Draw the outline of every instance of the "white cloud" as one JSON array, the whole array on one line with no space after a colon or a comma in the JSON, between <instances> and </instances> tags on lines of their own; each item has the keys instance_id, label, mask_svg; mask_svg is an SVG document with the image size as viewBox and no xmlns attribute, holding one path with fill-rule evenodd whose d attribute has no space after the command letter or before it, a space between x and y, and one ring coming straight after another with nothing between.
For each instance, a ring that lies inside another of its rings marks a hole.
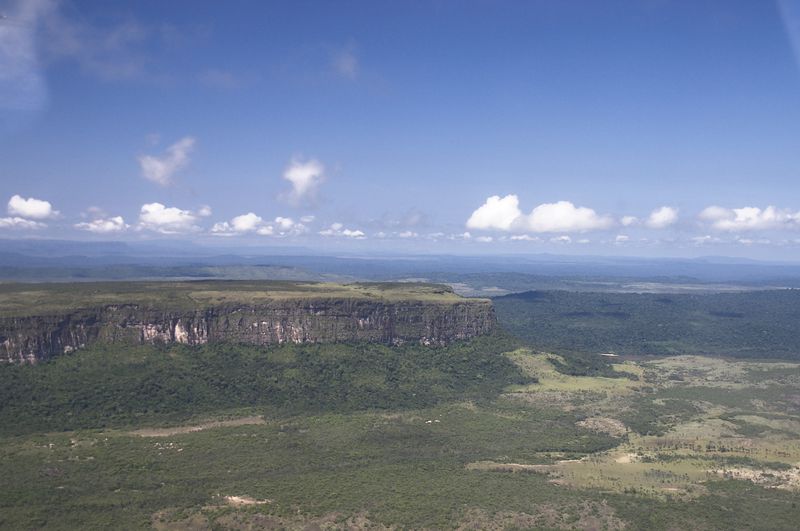
<instances>
[{"instance_id":1,"label":"white cloud","mask_svg":"<svg viewBox=\"0 0 800 531\"><path fill-rule=\"evenodd\" d=\"M159 157L148 155L143 155L138 158L143 177L156 183L162 186L167 186L173 183L173 176L189 163L189 156L195 144L195 139L191 137L184 137L168 148L163 155Z\"/></svg>"},{"instance_id":2,"label":"white cloud","mask_svg":"<svg viewBox=\"0 0 800 531\"><path fill-rule=\"evenodd\" d=\"M316 201L317 193L320 186L325 180L325 167L318 161L313 159L307 161L303 161L299 159L293 159L289 165L284 171L283 178L291 183L292 189L288 195L289 202L296 205L305 202L312 202Z\"/></svg>"},{"instance_id":3,"label":"white cloud","mask_svg":"<svg viewBox=\"0 0 800 531\"><path fill-rule=\"evenodd\" d=\"M267 236L271 236L275 235L275 230L273 226L271 225L264 225L256 230L257 235Z\"/></svg>"},{"instance_id":4,"label":"white cloud","mask_svg":"<svg viewBox=\"0 0 800 531\"><path fill-rule=\"evenodd\" d=\"M292 218L279 216L274 219L274 223L280 236L295 235L299 235L308 232L308 228L302 223L294 221Z\"/></svg>"},{"instance_id":5,"label":"white cloud","mask_svg":"<svg viewBox=\"0 0 800 531\"><path fill-rule=\"evenodd\" d=\"M197 215L201 217L207 217L211 216L213 212L212 211L211 207L207 205L202 205L197 211Z\"/></svg>"},{"instance_id":6,"label":"white cloud","mask_svg":"<svg viewBox=\"0 0 800 531\"><path fill-rule=\"evenodd\" d=\"M638 223L638 218L634 216L625 216L620 219L621 226L622 225L628 227L634 225Z\"/></svg>"},{"instance_id":7,"label":"white cloud","mask_svg":"<svg viewBox=\"0 0 800 531\"><path fill-rule=\"evenodd\" d=\"M197 216L190 211L164 205L156 202L142 205L139 217L139 228L150 230L164 234L172 234L199 230L195 224L197 220Z\"/></svg>"},{"instance_id":8,"label":"white cloud","mask_svg":"<svg viewBox=\"0 0 800 531\"><path fill-rule=\"evenodd\" d=\"M0 218L0 229L10 228L11 229L21 229L25 230L34 229L41 229L46 227L46 224L39 222L21 218L19 217L7 217L3 218Z\"/></svg>"},{"instance_id":9,"label":"white cloud","mask_svg":"<svg viewBox=\"0 0 800 531\"><path fill-rule=\"evenodd\" d=\"M538 237L534 236L533 237L527 234L524 234L520 235L512 235L510 238L511 241L526 241L537 242L542 240Z\"/></svg>"},{"instance_id":10,"label":"white cloud","mask_svg":"<svg viewBox=\"0 0 800 531\"><path fill-rule=\"evenodd\" d=\"M273 228L265 225L263 219L254 213L250 212L249 213L237 216L228 221L215 223L210 231L216 235L229 235L244 234L257 231L261 229L265 229L265 231L258 234L272 235Z\"/></svg>"},{"instance_id":11,"label":"white cloud","mask_svg":"<svg viewBox=\"0 0 800 531\"><path fill-rule=\"evenodd\" d=\"M570 244L572 241L571 237L566 235L562 235L557 237L552 237L549 241L553 243L566 244Z\"/></svg>"},{"instance_id":12,"label":"white cloud","mask_svg":"<svg viewBox=\"0 0 800 531\"><path fill-rule=\"evenodd\" d=\"M672 207L667 206L663 206L651 212L646 222L647 226L654 229L660 229L665 228L675 223L678 219L678 210Z\"/></svg>"},{"instance_id":13,"label":"white cloud","mask_svg":"<svg viewBox=\"0 0 800 531\"><path fill-rule=\"evenodd\" d=\"M116 217L104 218L100 218L87 222L83 222L75 224L74 227L78 229L100 234L104 234L122 232L128 229L129 227L121 216L114 216Z\"/></svg>"},{"instance_id":14,"label":"white cloud","mask_svg":"<svg viewBox=\"0 0 800 531\"><path fill-rule=\"evenodd\" d=\"M315 220L315 216L313 215L305 215L300 218L300 221L305 224L311 223Z\"/></svg>"},{"instance_id":15,"label":"white cloud","mask_svg":"<svg viewBox=\"0 0 800 531\"><path fill-rule=\"evenodd\" d=\"M344 229L342 232L342 236L358 239L363 239L366 237L364 232L357 230Z\"/></svg>"},{"instance_id":16,"label":"white cloud","mask_svg":"<svg viewBox=\"0 0 800 531\"><path fill-rule=\"evenodd\" d=\"M411 231L403 231L398 234L398 237L405 239L414 238L418 237L418 233Z\"/></svg>"},{"instance_id":17,"label":"white cloud","mask_svg":"<svg viewBox=\"0 0 800 531\"><path fill-rule=\"evenodd\" d=\"M279 228L283 231L288 231L292 229L296 224L291 218L285 217L279 217L281 216L275 218L275 222Z\"/></svg>"},{"instance_id":18,"label":"white cloud","mask_svg":"<svg viewBox=\"0 0 800 531\"><path fill-rule=\"evenodd\" d=\"M329 228L319 231L320 235L328 237L344 237L356 239L365 239L366 237L365 233L360 230L357 230L345 228L343 224L338 222L330 225Z\"/></svg>"},{"instance_id":19,"label":"white cloud","mask_svg":"<svg viewBox=\"0 0 800 531\"><path fill-rule=\"evenodd\" d=\"M701 220L708 221L714 229L725 231L737 231L800 228L800 211L794 212L787 209L779 209L773 206L768 206L763 209L756 207L746 207L729 209L717 206L710 206L703 210L699 216Z\"/></svg>"},{"instance_id":20,"label":"white cloud","mask_svg":"<svg viewBox=\"0 0 800 531\"><path fill-rule=\"evenodd\" d=\"M55 217L60 213L57 211L53 210L51 203L47 201L34 198L24 198L18 195L14 195L9 200L7 206L8 214L13 217L18 217L39 220Z\"/></svg>"},{"instance_id":21,"label":"white cloud","mask_svg":"<svg viewBox=\"0 0 800 531\"><path fill-rule=\"evenodd\" d=\"M475 241L482 243L489 243L493 242L493 237L489 236L479 236L475 238Z\"/></svg>"},{"instance_id":22,"label":"white cloud","mask_svg":"<svg viewBox=\"0 0 800 531\"><path fill-rule=\"evenodd\" d=\"M585 207L577 207L569 201L558 201L560 202L538 205L524 221L524 227L534 232L579 232L605 229L613 226L613 221L610 217L598 215L593 209Z\"/></svg>"},{"instance_id":23,"label":"white cloud","mask_svg":"<svg viewBox=\"0 0 800 531\"><path fill-rule=\"evenodd\" d=\"M496 195L488 198L483 205L473 212L466 224L467 228L474 229L489 230L493 229L506 231L511 229L516 220L522 215L519 206L518 195L510 194L502 198Z\"/></svg>"},{"instance_id":24,"label":"white cloud","mask_svg":"<svg viewBox=\"0 0 800 531\"><path fill-rule=\"evenodd\" d=\"M616 244L623 244L629 241L629 236L622 234L620 234L616 236L615 241Z\"/></svg>"},{"instance_id":25,"label":"white cloud","mask_svg":"<svg viewBox=\"0 0 800 531\"><path fill-rule=\"evenodd\" d=\"M237 216L228 221L215 223L211 229L211 233L218 236L229 236L253 233L265 236L279 236L298 235L307 232L307 227L301 223L297 223L292 218L277 216L273 222L267 222L261 217L249 211L249 213Z\"/></svg>"},{"instance_id":26,"label":"white cloud","mask_svg":"<svg viewBox=\"0 0 800 531\"><path fill-rule=\"evenodd\" d=\"M518 197L512 193L502 198L498 196L489 197L483 205L473 212L466 224L467 228L474 229L509 231L513 230L528 231L539 233L554 232L579 232L604 229L613 225L613 221L610 217L598 215L594 210L584 207L576 207L573 203L566 201L542 204L533 209L527 216L520 211Z\"/></svg>"}]
</instances>

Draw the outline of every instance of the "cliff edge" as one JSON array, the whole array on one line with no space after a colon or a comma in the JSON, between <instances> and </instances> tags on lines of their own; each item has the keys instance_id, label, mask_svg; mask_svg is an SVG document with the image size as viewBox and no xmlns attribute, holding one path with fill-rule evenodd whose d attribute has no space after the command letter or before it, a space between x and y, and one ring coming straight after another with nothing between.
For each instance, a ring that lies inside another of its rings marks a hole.
<instances>
[{"instance_id":1,"label":"cliff edge","mask_svg":"<svg viewBox=\"0 0 800 531\"><path fill-rule=\"evenodd\" d=\"M430 284L384 283L337 284L259 281L191 281L187 282L123 282L33 285L12 284L0 286L0 361L15 363L33 363L77 350L95 342L134 344L158 344L179 343L193 345L217 342L230 342L256 345L366 341L393 344L412 342L428 345L441 345L490 333L496 325L493 307L488 299L463 299L446 286Z\"/></svg>"}]
</instances>

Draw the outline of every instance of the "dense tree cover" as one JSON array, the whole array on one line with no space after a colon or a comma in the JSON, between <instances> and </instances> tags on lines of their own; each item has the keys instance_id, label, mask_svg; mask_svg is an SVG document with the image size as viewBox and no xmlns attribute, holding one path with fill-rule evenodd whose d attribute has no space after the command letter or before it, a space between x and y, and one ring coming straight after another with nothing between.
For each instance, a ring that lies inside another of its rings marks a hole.
<instances>
[{"instance_id":1,"label":"dense tree cover","mask_svg":"<svg viewBox=\"0 0 800 531\"><path fill-rule=\"evenodd\" d=\"M561 353L577 352L592 353L611 352L630 355L656 355L697 354L790 359L800 358L800 335L797 331L800 320L800 289L735 293L687 294L582 293L562 291L533 291L495 298L494 302L499 321L507 330L536 347Z\"/></svg>"},{"instance_id":2,"label":"dense tree cover","mask_svg":"<svg viewBox=\"0 0 800 531\"><path fill-rule=\"evenodd\" d=\"M100 345L36 366L0 366L0 434L124 425L143 421L172 422L210 411L234 407L268 406L289 413L324 411L349 411L372 408L424 407L456 399L478 399L495 396L505 385L527 381L512 362L500 354L514 346L510 339L495 336L441 348L414 346L390 347L376 344L292 345L268 348L236 345L211 345L195 348L176 346L167 348Z\"/></svg>"}]
</instances>

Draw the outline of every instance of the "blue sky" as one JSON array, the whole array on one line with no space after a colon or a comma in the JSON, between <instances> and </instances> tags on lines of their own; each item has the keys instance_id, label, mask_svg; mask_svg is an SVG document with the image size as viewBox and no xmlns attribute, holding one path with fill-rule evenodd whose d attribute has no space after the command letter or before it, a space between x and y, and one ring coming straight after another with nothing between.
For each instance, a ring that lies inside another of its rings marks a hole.
<instances>
[{"instance_id":1,"label":"blue sky","mask_svg":"<svg viewBox=\"0 0 800 531\"><path fill-rule=\"evenodd\" d=\"M0 199L9 203L0 216L0 238L136 239L183 238L210 245L299 245L323 249L369 249L432 252L550 252L665 256L722 254L800 260L800 2L702 1L258 2L0 0Z\"/></svg>"}]
</instances>

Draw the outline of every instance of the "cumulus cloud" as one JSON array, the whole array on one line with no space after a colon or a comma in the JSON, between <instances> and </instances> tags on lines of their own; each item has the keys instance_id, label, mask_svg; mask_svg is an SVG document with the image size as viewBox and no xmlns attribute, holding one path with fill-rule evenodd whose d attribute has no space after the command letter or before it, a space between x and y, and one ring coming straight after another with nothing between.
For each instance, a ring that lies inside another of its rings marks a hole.
<instances>
[{"instance_id":1,"label":"cumulus cloud","mask_svg":"<svg viewBox=\"0 0 800 531\"><path fill-rule=\"evenodd\" d=\"M53 209L51 203L47 201L34 198L24 198L18 195L14 195L9 200L7 206L8 214L13 217L19 217L29 219L39 220L56 217L59 213Z\"/></svg>"},{"instance_id":2,"label":"cumulus cloud","mask_svg":"<svg viewBox=\"0 0 800 531\"><path fill-rule=\"evenodd\" d=\"M540 238L535 236L531 236L527 234L523 234L519 235L512 235L510 238L511 241L525 241L538 242L542 240Z\"/></svg>"},{"instance_id":3,"label":"cumulus cloud","mask_svg":"<svg viewBox=\"0 0 800 531\"><path fill-rule=\"evenodd\" d=\"M610 217L598 215L594 210L586 207L578 207L568 201L541 204L533 209L530 214L525 215L520 211L518 196L511 194L504 197L495 196L489 197L483 205L473 212L467 222L467 228L474 229L510 231L529 231L537 233L558 232L579 232L609 228L613 225L613 221Z\"/></svg>"},{"instance_id":4,"label":"cumulus cloud","mask_svg":"<svg viewBox=\"0 0 800 531\"><path fill-rule=\"evenodd\" d=\"M24 198L18 195L14 195L9 200L7 206L8 217L0 218L0 229L34 230L46 228L48 226L41 220L57 217L60 213L53 209L51 203L47 201L34 198Z\"/></svg>"},{"instance_id":5,"label":"cumulus cloud","mask_svg":"<svg viewBox=\"0 0 800 531\"><path fill-rule=\"evenodd\" d=\"M142 155L138 159L143 177L162 186L167 186L173 183L173 178L175 174L189 163L189 156L195 144L195 139L191 137L184 137L168 148L162 156Z\"/></svg>"},{"instance_id":6,"label":"cumulus cloud","mask_svg":"<svg viewBox=\"0 0 800 531\"><path fill-rule=\"evenodd\" d=\"M566 235L562 235L557 237L552 237L550 240L551 243L566 244L568 244L572 243L572 238Z\"/></svg>"},{"instance_id":7,"label":"cumulus cloud","mask_svg":"<svg viewBox=\"0 0 800 531\"><path fill-rule=\"evenodd\" d=\"M315 202L320 185L325 181L325 168L320 162L314 159L306 161L294 158L284 172L283 178L291 183L292 187L291 191L286 196L289 202L296 205L305 202Z\"/></svg>"},{"instance_id":8,"label":"cumulus cloud","mask_svg":"<svg viewBox=\"0 0 800 531\"><path fill-rule=\"evenodd\" d=\"M174 207L167 207L164 205L156 202L142 205L139 217L139 228L142 229L150 230L164 234L173 234L198 230L198 228L195 224L198 218L195 214L188 210L184 210Z\"/></svg>"},{"instance_id":9,"label":"cumulus cloud","mask_svg":"<svg viewBox=\"0 0 800 531\"><path fill-rule=\"evenodd\" d=\"M620 220L620 224L623 226L627 227L635 225L639 222L638 218L634 216L623 216Z\"/></svg>"},{"instance_id":10,"label":"cumulus cloud","mask_svg":"<svg viewBox=\"0 0 800 531\"><path fill-rule=\"evenodd\" d=\"M490 230L502 230L506 231L511 229L513 224L520 218L522 214L519 208L519 200L517 195L510 194L502 198L496 195L488 198L482 206L475 210L467 221L466 226L471 229Z\"/></svg>"},{"instance_id":11,"label":"cumulus cloud","mask_svg":"<svg viewBox=\"0 0 800 531\"><path fill-rule=\"evenodd\" d=\"M212 211L211 207L207 205L202 205L197 211L197 215L201 217L207 217L211 216L213 212Z\"/></svg>"},{"instance_id":12,"label":"cumulus cloud","mask_svg":"<svg viewBox=\"0 0 800 531\"><path fill-rule=\"evenodd\" d=\"M538 205L527 217L524 224L528 229L534 232L578 232L605 229L613 225L613 221L610 217L598 215L593 209L585 207L577 207L569 201L560 201L556 203Z\"/></svg>"},{"instance_id":13,"label":"cumulus cloud","mask_svg":"<svg viewBox=\"0 0 800 531\"><path fill-rule=\"evenodd\" d=\"M291 218L278 216L274 220L278 228L283 231L287 231L292 229L296 225L295 221Z\"/></svg>"},{"instance_id":14,"label":"cumulus cloud","mask_svg":"<svg viewBox=\"0 0 800 531\"><path fill-rule=\"evenodd\" d=\"M116 217L104 218L100 218L87 222L83 222L75 224L74 227L78 229L100 234L118 233L127 230L129 227L121 216L114 216Z\"/></svg>"},{"instance_id":15,"label":"cumulus cloud","mask_svg":"<svg viewBox=\"0 0 800 531\"><path fill-rule=\"evenodd\" d=\"M645 224L650 228L659 229L665 228L675 223L678 219L678 210L672 207L667 206L663 206L651 212Z\"/></svg>"},{"instance_id":16,"label":"cumulus cloud","mask_svg":"<svg viewBox=\"0 0 800 531\"><path fill-rule=\"evenodd\" d=\"M725 231L737 231L800 228L800 211L793 212L787 209L779 209L773 206L768 206L763 209L756 207L746 207L729 209L717 206L709 206L702 211L699 216L701 220L709 222L714 229Z\"/></svg>"},{"instance_id":17,"label":"cumulus cloud","mask_svg":"<svg viewBox=\"0 0 800 531\"><path fill-rule=\"evenodd\" d=\"M218 235L227 235L242 234L250 232L254 232L263 225L263 218L251 212L246 214L240 215L233 218L228 222L218 222L213 225L211 232Z\"/></svg>"},{"instance_id":18,"label":"cumulus cloud","mask_svg":"<svg viewBox=\"0 0 800 531\"><path fill-rule=\"evenodd\" d=\"M622 234L620 234L615 237L615 243L618 244L623 244L629 241L629 236Z\"/></svg>"},{"instance_id":19,"label":"cumulus cloud","mask_svg":"<svg viewBox=\"0 0 800 531\"><path fill-rule=\"evenodd\" d=\"M307 232L307 228L304 224L295 222L292 218L278 216L271 222L267 222L262 218L254 213L250 212L233 218L230 221L215 223L211 230L212 234L220 236L228 236L252 233L265 236L278 236L297 235Z\"/></svg>"},{"instance_id":20,"label":"cumulus cloud","mask_svg":"<svg viewBox=\"0 0 800 531\"><path fill-rule=\"evenodd\" d=\"M343 237L355 239L365 239L366 237L365 233L360 230L345 228L343 224L338 222L332 224L326 229L319 231L320 235L328 237Z\"/></svg>"},{"instance_id":21,"label":"cumulus cloud","mask_svg":"<svg viewBox=\"0 0 800 531\"><path fill-rule=\"evenodd\" d=\"M0 229L4 229L8 228L13 229L21 229L25 230L45 228L47 226L43 223L18 217L6 217L4 218L0 218Z\"/></svg>"},{"instance_id":22,"label":"cumulus cloud","mask_svg":"<svg viewBox=\"0 0 800 531\"><path fill-rule=\"evenodd\" d=\"M398 237L401 238L405 239L416 238L420 235L419 234L413 231L403 231L398 234Z\"/></svg>"}]
</instances>

